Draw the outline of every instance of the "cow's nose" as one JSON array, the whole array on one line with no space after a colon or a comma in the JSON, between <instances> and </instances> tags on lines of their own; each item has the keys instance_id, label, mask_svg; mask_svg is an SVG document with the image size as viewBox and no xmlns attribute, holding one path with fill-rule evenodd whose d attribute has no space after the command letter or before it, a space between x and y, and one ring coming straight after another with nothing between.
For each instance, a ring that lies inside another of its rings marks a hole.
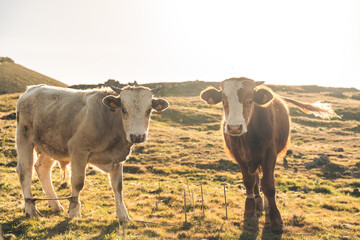
<instances>
[{"instance_id":1,"label":"cow's nose","mask_svg":"<svg viewBox=\"0 0 360 240\"><path fill-rule=\"evenodd\" d=\"M237 135L242 133L243 126L241 124L237 125L229 125L228 123L227 128L228 132L231 134Z\"/></svg>"},{"instance_id":2,"label":"cow's nose","mask_svg":"<svg viewBox=\"0 0 360 240\"><path fill-rule=\"evenodd\" d=\"M145 134L130 134L130 139L132 143L139 143L144 142L145 138Z\"/></svg>"}]
</instances>

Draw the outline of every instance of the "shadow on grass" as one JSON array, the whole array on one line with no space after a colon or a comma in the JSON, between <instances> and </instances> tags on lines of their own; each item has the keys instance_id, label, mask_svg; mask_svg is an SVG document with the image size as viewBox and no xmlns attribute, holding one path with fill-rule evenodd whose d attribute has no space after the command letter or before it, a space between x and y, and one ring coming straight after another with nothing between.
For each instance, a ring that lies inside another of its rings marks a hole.
<instances>
[{"instance_id":1,"label":"shadow on grass","mask_svg":"<svg viewBox=\"0 0 360 240\"><path fill-rule=\"evenodd\" d=\"M92 240L96 240L105 239L106 235L108 235L117 231L119 231L119 228L120 226L118 221L116 221L112 223L105 227L103 226L101 227L102 231L99 235L92 238L90 239Z\"/></svg>"},{"instance_id":2,"label":"shadow on grass","mask_svg":"<svg viewBox=\"0 0 360 240\"><path fill-rule=\"evenodd\" d=\"M17 239L22 237L23 236L27 238L25 239L38 239L38 237L31 237L27 236L27 234L29 230L29 228L33 227L33 225L32 221L41 221L37 218L32 218L24 214L24 215L14 219L11 221L2 223L3 231L4 235L9 235L9 236L13 235ZM68 225L69 220L65 220L57 225L53 228L48 228L43 230L49 232L49 237L64 233L66 231L59 231L64 229L64 226L68 226L69 224ZM46 217L49 218L54 215L60 216L62 212L54 212L49 209L47 210L42 210L41 213L42 217ZM54 230L54 228L57 233L51 234Z\"/></svg>"},{"instance_id":3,"label":"shadow on grass","mask_svg":"<svg viewBox=\"0 0 360 240\"><path fill-rule=\"evenodd\" d=\"M2 223L2 228L4 236L5 235L13 235L17 238L20 238L20 236L25 236L31 226L31 224L29 223L25 223L24 221L25 217L18 217L11 221Z\"/></svg>"},{"instance_id":4,"label":"shadow on grass","mask_svg":"<svg viewBox=\"0 0 360 240\"><path fill-rule=\"evenodd\" d=\"M248 240L257 239L259 232L259 217L246 217L248 218L244 218L243 229L243 231L241 235L240 236L239 240Z\"/></svg>"},{"instance_id":5,"label":"shadow on grass","mask_svg":"<svg viewBox=\"0 0 360 240\"><path fill-rule=\"evenodd\" d=\"M239 240L253 240L258 239L259 233L260 232L259 225L259 216L260 218L259 214L257 217L245 218L244 221L243 227L243 231L239 238ZM264 227L262 230L261 239L265 240L266 239L271 239L275 240L279 239L280 240L282 236L282 232L274 232L271 226L269 218L267 216L266 221Z\"/></svg>"},{"instance_id":6,"label":"shadow on grass","mask_svg":"<svg viewBox=\"0 0 360 240\"><path fill-rule=\"evenodd\" d=\"M53 227L46 228L42 231L44 231L48 233L48 236L46 236L50 239L55 236L60 235L62 235L69 231L71 224L69 224L71 220L70 218L66 218L66 219L60 222Z\"/></svg>"},{"instance_id":7,"label":"shadow on grass","mask_svg":"<svg viewBox=\"0 0 360 240\"><path fill-rule=\"evenodd\" d=\"M280 240L282 237L283 232L274 232L274 231L271 227L270 221L266 221L265 225L262 231L262 235L261 239L265 240L269 239L276 240Z\"/></svg>"},{"instance_id":8,"label":"shadow on grass","mask_svg":"<svg viewBox=\"0 0 360 240\"><path fill-rule=\"evenodd\" d=\"M32 226L32 224L23 220L28 217L19 217L9 222L3 223L2 226L3 234L5 235L5 239L9 238L8 237L17 239L24 237L27 239L45 239L45 238L37 236L30 237L27 234L29 230ZM41 230L47 233L46 238L47 239L50 239L54 237L64 235L68 233L72 229L81 227L73 223L70 218L67 218L52 227L48 227ZM97 228L102 232L98 235L90 239L102 239L106 238L106 236L111 234L119 230L119 222L115 221L107 226L102 225L100 226L94 226L92 227Z\"/></svg>"},{"instance_id":9,"label":"shadow on grass","mask_svg":"<svg viewBox=\"0 0 360 240\"><path fill-rule=\"evenodd\" d=\"M43 229L48 232L48 239L50 239L58 235L62 235L70 231L70 228L74 228L74 224L72 223L70 218L66 218L65 220L59 223L55 226L51 228ZM107 235L109 235L119 230L119 223L120 222L116 221L106 226L102 225L97 226L93 226L93 228L97 228L102 232L97 236L91 238L92 240L99 239L105 239Z\"/></svg>"}]
</instances>

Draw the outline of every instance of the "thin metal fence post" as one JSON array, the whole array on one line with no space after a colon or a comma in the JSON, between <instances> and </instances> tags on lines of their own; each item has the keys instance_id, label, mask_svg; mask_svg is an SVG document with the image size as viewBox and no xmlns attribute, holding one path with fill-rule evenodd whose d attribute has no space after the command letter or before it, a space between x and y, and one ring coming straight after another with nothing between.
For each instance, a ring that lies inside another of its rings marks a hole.
<instances>
[{"instance_id":1,"label":"thin metal fence post","mask_svg":"<svg viewBox=\"0 0 360 240\"><path fill-rule=\"evenodd\" d=\"M205 216L204 208L204 204L203 191L202 184L199 186L201 186L201 190L202 204L202 208L203 216Z\"/></svg>"},{"instance_id":2,"label":"thin metal fence post","mask_svg":"<svg viewBox=\"0 0 360 240\"><path fill-rule=\"evenodd\" d=\"M226 186L227 185L223 184L224 188L224 192L225 206L226 218L225 218L227 221L228 217L227 206L226 191Z\"/></svg>"},{"instance_id":3,"label":"thin metal fence post","mask_svg":"<svg viewBox=\"0 0 360 240\"><path fill-rule=\"evenodd\" d=\"M185 223L187 223L187 219L186 206L186 189L184 189L184 211L185 219Z\"/></svg>"},{"instance_id":4,"label":"thin metal fence post","mask_svg":"<svg viewBox=\"0 0 360 240\"><path fill-rule=\"evenodd\" d=\"M193 214L195 217L195 208L194 195L193 191L191 191L191 195L193 206Z\"/></svg>"}]
</instances>

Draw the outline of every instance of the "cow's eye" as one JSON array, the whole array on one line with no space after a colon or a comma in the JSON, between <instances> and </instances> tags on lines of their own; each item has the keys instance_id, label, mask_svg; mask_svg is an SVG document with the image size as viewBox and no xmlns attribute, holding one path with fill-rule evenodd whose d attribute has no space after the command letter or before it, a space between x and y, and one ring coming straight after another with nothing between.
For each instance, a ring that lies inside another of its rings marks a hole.
<instances>
[{"instance_id":1,"label":"cow's eye","mask_svg":"<svg viewBox=\"0 0 360 240\"><path fill-rule=\"evenodd\" d=\"M149 115L150 114L152 109L151 108L146 111L146 115Z\"/></svg>"},{"instance_id":2,"label":"cow's eye","mask_svg":"<svg viewBox=\"0 0 360 240\"><path fill-rule=\"evenodd\" d=\"M245 101L246 106L247 105L251 105L253 102L253 100L251 99L249 99Z\"/></svg>"},{"instance_id":3,"label":"cow's eye","mask_svg":"<svg viewBox=\"0 0 360 240\"><path fill-rule=\"evenodd\" d=\"M125 114L127 114L127 112L125 108L124 107L120 108L122 109L122 113Z\"/></svg>"}]
</instances>

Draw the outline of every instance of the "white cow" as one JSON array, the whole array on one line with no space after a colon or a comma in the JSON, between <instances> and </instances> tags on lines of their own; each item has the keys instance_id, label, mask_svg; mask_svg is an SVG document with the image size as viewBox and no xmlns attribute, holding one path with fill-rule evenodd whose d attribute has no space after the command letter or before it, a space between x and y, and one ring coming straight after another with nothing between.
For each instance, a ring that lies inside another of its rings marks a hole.
<instances>
[{"instance_id":1,"label":"white cow","mask_svg":"<svg viewBox=\"0 0 360 240\"><path fill-rule=\"evenodd\" d=\"M85 172L87 164L91 164L109 174L115 197L116 213L120 222L130 221L127 210L124 204L122 192L123 172L123 164L129 155L133 144L143 142L147 140L151 109L161 112L170 105L166 100L153 98L153 96L160 88L152 90L148 88L139 86L128 86L122 89L112 87L112 90L108 88L92 90L76 90L42 85L30 86L17 102L17 118L16 143L18 154L17 170L25 199L25 213L33 217L40 214L32 200L31 185L35 154L34 148L39 155L35 167L47 198L56 198L51 179L51 170L56 159L64 167L71 162L71 183L72 191L69 209L70 218L80 217L80 191L84 188ZM50 207L55 211L63 211L63 208L58 200L49 200Z\"/></svg>"}]
</instances>

